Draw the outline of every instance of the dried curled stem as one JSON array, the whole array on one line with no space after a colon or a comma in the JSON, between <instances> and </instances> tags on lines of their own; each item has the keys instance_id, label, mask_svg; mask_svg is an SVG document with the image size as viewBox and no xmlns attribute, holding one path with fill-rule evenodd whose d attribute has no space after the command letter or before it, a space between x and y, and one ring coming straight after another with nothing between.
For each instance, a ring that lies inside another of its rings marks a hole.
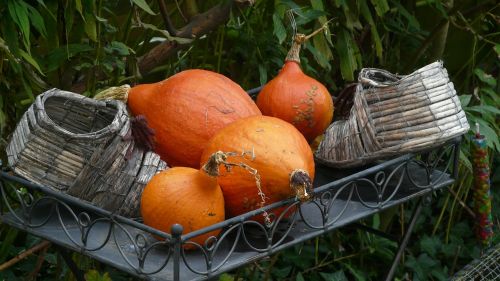
<instances>
[{"instance_id":1,"label":"dried curled stem","mask_svg":"<svg viewBox=\"0 0 500 281\"><path fill-rule=\"evenodd\" d=\"M217 151L211 155L207 162L203 165L202 169L209 175L215 177L220 176L219 167L220 165L224 165L226 170L230 172L233 167L239 167L244 169L248 171L254 177L258 193L261 199L260 206L261 207L265 206L266 200L266 196L261 187L261 178L259 172L254 168L244 163L240 162L238 163L228 162L227 159L230 156L242 157L251 156L251 160L255 159L254 151L245 151L241 153ZM263 213L264 221L267 226L271 226L271 220L269 215L265 210Z\"/></svg>"},{"instance_id":2,"label":"dried curled stem","mask_svg":"<svg viewBox=\"0 0 500 281\"><path fill-rule=\"evenodd\" d=\"M300 33L295 34L294 37L293 41L292 46L289 51L285 60L286 61L294 61L298 63L300 63L300 50L302 45L308 40L320 32L325 30L332 19L330 19L330 20L326 22L319 28L311 33L312 34L307 35Z\"/></svg>"}]
</instances>

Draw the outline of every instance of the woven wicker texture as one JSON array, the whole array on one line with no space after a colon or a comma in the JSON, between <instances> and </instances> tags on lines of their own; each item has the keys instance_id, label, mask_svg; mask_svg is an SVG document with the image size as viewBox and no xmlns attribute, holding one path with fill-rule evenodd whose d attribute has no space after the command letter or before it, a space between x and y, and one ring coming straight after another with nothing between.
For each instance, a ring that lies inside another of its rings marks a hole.
<instances>
[{"instance_id":1,"label":"woven wicker texture","mask_svg":"<svg viewBox=\"0 0 500 281\"><path fill-rule=\"evenodd\" d=\"M124 216L133 217L139 216L140 196L145 185L153 175L168 167L155 153L144 151L141 146L136 145L131 134L131 123L125 104L115 100L99 101L69 92L53 89L38 96L35 101L23 116L17 126L6 149L9 164L16 173L34 182L74 196L92 203L97 206Z\"/></svg>"},{"instance_id":2,"label":"woven wicker texture","mask_svg":"<svg viewBox=\"0 0 500 281\"><path fill-rule=\"evenodd\" d=\"M409 75L403 76L396 75L381 69L369 68L362 69L359 75L353 99L353 105L346 120L340 120L333 122L326 131L324 138L315 154L316 159L320 162L333 167L351 167L363 165L375 160L391 157L402 153L413 152L437 146L448 140L463 134L469 130L469 126L453 85L449 80L448 73L441 62L435 62L419 69Z\"/></svg>"}]
</instances>

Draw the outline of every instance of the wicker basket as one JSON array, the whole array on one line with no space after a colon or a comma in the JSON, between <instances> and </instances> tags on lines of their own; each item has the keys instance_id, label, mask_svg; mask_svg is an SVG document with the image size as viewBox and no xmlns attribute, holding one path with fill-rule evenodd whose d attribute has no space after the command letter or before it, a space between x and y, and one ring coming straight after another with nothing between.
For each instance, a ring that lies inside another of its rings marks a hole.
<instances>
[{"instance_id":1,"label":"wicker basket","mask_svg":"<svg viewBox=\"0 0 500 281\"><path fill-rule=\"evenodd\" d=\"M443 67L442 62L434 62L406 76L398 76L381 69L365 68L360 72L354 94L352 107L346 120L339 120L332 123L326 132L324 138L315 154L317 160L326 165L340 168L360 166L372 161L389 157L404 153L417 151L437 146L450 139L465 133L470 128L453 85L449 80L447 72Z\"/></svg>"},{"instance_id":2,"label":"wicker basket","mask_svg":"<svg viewBox=\"0 0 500 281\"><path fill-rule=\"evenodd\" d=\"M105 209L129 217L135 217L139 215L140 196L143 188L153 175L167 167L157 154L145 151L141 146L136 145L131 135L131 122L124 103L117 101L99 101L69 92L53 89L38 96L35 101L23 116L17 126L7 147L8 162L16 173L32 181L85 200Z\"/></svg>"}]
</instances>

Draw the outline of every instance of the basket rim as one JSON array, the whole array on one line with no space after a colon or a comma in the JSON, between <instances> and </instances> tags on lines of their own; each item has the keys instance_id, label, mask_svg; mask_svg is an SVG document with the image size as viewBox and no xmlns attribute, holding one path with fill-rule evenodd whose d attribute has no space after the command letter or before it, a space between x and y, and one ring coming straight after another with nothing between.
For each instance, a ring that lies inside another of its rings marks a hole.
<instances>
[{"instance_id":1,"label":"basket rim","mask_svg":"<svg viewBox=\"0 0 500 281\"><path fill-rule=\"evenodd\" d=\"M36 110L36 115L40 114L38 120L38 121L42 120L45 124L50 126L55 131L63 135L68 136L72 139L80 139L85 140L94 139L98 139L120 130L123 125L123 114L128 114L124 103L116 100L97 100L78 94L62 90L55 88L53 88L36 97L36 102L39 106ZM98 107L102 106L116 108L116 113L111 123L100 129L89 133L76 133L68 130L59 125L50 117L45 108L45 104L51 97L60 97L73 100L79 100L85 105L92 105Z\"/></svg>"}]
</instances>

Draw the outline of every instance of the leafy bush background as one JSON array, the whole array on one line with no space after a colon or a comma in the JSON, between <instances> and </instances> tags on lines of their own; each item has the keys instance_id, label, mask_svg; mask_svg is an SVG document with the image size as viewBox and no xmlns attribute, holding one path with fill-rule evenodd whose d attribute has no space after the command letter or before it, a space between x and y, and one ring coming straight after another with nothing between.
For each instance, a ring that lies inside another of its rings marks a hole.
<instances>
[{"instance_id":1,"label":"leafy bush background","mask_svg":"<svg viewBox=\"0 0 500 281\"><path fill-rule=\"evenodd\" d=\"M302 53L302 65L305 72L326 84L334 97L344 85L354 81L361 67L377 67L404 74L433 61L442 59L451 76L471 124L479 123L482 134L487 135L491 158L495 227L498 232L499 164L499 143L500 7L497 1L478 0L446 1L347 0L273 1L257 0L251 8L232 10L228 21L205 36L195 39L168 59L141 73L140 68L141 57L165 40L178 40L165 33L166 28L159 11L159 1L25 0L4 0L0 6L0 146L2 155L9 135L19 118L38 94L52 87L76 91L89 96L106 87L126 83L134 84L158 81L184 69L203 68L223 73L247 89L261 85L276 75L282 64L291 40L291 28L284 12L294 9L298 31L308 33L332 18L328 31L307 43ZM300 245L259 262L222 276L223 280L380 280L384 273L380 270L387 268L397 247L393 242L359 230L343 229ZM459 200L470 206L472 177L469 142L466 137L461 150L460 178L452 188L459 197L454 197L445 192L438 193L419 221L411 242L398 269L397 280L444 280L472 259L478 257L481 250L472 233L473 221L460 204ZM73 278L57 253L51 248L27 259L0 273L0 279L11 280L31 279L48 280ZM198 13L231 1L214 1L177 0L165 2L174 26L182 27ZM37 243L38 239L2 224L0 230L0 264ZM397 235L405 231L400 221L408 218L412 204L406 204L400 208L386 212L363 222ZM75 253L89 280L129 280L130 277ZM33 270L37 263L43 265L38 271Z\"/></svg>"}]
</instances>

